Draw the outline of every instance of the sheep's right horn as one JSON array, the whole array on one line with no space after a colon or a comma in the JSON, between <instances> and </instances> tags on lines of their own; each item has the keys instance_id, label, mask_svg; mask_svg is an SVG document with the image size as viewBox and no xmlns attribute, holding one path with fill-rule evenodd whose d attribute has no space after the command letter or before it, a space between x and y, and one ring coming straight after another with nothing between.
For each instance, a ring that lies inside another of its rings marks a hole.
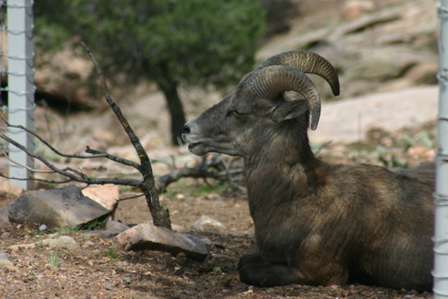
<instances>
[{"instance_id":1,"label":"sheep's right horn","mask_svg":"<svg viewBox=\"0 0 448 299\"><path fill-rule=\"evenodd\" d=\"M307 100L311 118L310 125L311 129L316 130L319 121L321 108L320 100L318 92L312 81L301 71L293 67L282 65L274 65L258 69L245 76L238 86L237 95L238 98L262 98L273 99L279 95L286 91L294 91L302 95Z\"/></svg>"},{"instance_id":2,"label":"sheep's right horn","mask_svg":"<svg viewBox=\"0 0 448 299\"><path fill-rule=\"evenodd\" d=\"M275 65L286 65L297 68L305 73L310 73L318 75L325 79L331 87L334 95L339 95L340 91L340 85L338 75L336 69L324 58L316 53L303 51L289 51L273 56L257 66L257 70L268 66Z\"/></svg>"}]
</instances>

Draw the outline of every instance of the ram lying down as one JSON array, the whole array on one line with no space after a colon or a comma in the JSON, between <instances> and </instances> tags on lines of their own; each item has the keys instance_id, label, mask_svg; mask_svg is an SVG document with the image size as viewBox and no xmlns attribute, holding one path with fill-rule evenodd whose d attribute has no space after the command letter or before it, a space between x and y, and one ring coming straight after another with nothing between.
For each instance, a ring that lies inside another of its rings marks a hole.
<instances>
[{"instance_id":1,"label":"ram lying down","mask_svg":"<svg viewBox=\"0 0 448 299\"><path fill-rule=\"evenodd\" d=\"M192 153L202 155L211 152L240 156L244 159L250 210L255 226L257 252L242 256L238 266L241 281L255 286L273 286L297 283L317 285L340 284L358 282L393 288L428 290L432 284L431 270L432 266L433 205L432 198L433 180L432 173L414 171L395 173L381 167L366 165L332 165L316 158L310 148L307 130L317 128L320 115L320 101L318 91L305 73L317 74L327 80L335 95L339 95L339 82L337 72L331 64L319 55L309 52L294 51L277 55L267 60L241 80L233 93L185 125L182 136Z\"/></svg>"}]
</instances>

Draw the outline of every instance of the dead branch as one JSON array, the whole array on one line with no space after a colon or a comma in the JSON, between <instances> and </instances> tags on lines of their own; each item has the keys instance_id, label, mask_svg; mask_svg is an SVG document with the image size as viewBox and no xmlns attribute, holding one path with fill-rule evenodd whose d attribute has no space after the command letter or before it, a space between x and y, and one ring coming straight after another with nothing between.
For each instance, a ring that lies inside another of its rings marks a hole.
<instances>
[{"instance_id":1,"label":"dead branch","mask_svg":"<svg viewBox=\"0 0 448 299\"><path fill-rule=\"evenodd\" d=\"M103 151L92 149L88 146L85 151L92 155L70 154L63 153L57 149L42 137L31 130L21 125L12 125L5 119L3 115L0 115L0 118L8 128L20 129L24 131L30 135L36 138L41 142L48 148L57 155L65 158L84 159L105 158L123 165L129 166L138 169L139 165L133 161L118 157Z\"/></svg>"},{"instance_id":2,"label":"dead branch","mask_svg":"<svg viewBox=\"0 0 448 299\"><path fill-rule=\"evenodd\" d=\"M173 157L173 170L168 174L155 178L153 172L150 158L120 108L110 94L110 90L101 69L89 48L83 44L101 80L105 99L111 109L114 113L130 141L139 158L139 163L114 155L102 150L86 147L85 154L66 154L57 149L44 138L35 132L25 127L11 124L3 117L0 118L8 129L14 128L22 130L39 141L47 148L60 157L71 159L106 159L122 165L136 169L142 177L138 179L128 178L112 178L92 177L82 171L69 166L64 167L58 166L43 156L33 152L14 140L4 133L0 133L0 138L24 152L30 157L44 165L47 169L27 168L33 175L30 179L25 178L11 177L0 173L0 177L17 180L28 180L51 184L63 184L71 182L78 182L86 185L99 184L111 184L127 186L138 188L140 192L132 195L120 198L121 201L144 196L153 219L154 225L171 228L171 224L168 210L159 203L159 194L166 191L169 185L183 178L201 178L205 180L209 178L217 180L230 182L230 172L240 174L242 170L229 170L224 164L222 160L213 155L211 159L204 158L196 167L186 167L179 169L175 169L175 162ZM53 174L58 178L37 177L37 174Z\"/></svg>"},{"instance_id":3,"label":"dead branch","mask_svg":"<svg viewBox=\"0 0 448 299\"><path fill-rule=\"evenodd\" d=\"M105 79L105 77L96 59L90 49L83 42L82 45L84 49L85 49L95 67L95 69L99 76L102 83L103 91L105 95L106 102L114 113L127 135L139 158L140 162L138 169L143 177L143 179L139 187L145 195L146 202L149 208L155 225L164 227L171 228L169 213L168 209L165 208L160 205L159 197L157 192L151 163L148 155L134 131L127 120L124 116L120 108L113 99L109 88Z\"/></svg>"},{"instance_id":4,"label":"dead branch","mask_svg":"<svg viewBox=\"0 0 448 299\"><path fill-rule=\"evenodd\" d=\"M222 161L212 160L207 162L207 159L203 159L202 163L201 163L196 167L186 167L178 169L175 169L168 174L161 176L157 178L157 189L159 193L164 193L169 185L183 178L198 178L205 179L210 178L221 181L226 181L226 174L222 170Z\"/></svg>"}]
</instances>

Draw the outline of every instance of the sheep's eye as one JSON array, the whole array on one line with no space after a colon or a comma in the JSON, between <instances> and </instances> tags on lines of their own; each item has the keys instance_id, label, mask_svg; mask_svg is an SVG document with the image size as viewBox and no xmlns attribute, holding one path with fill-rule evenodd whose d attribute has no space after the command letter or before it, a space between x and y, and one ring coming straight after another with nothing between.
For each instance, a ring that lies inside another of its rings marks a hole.
<instances>
[{"instance_id":1,"label":"sheep's eye","mask_svg":"<svg viewBox=\"0 0 448 299\"><path fill-rule=\"evenodd\" d=\"M244 114L241 113L236 110L231 110L227 112L227 116L231 116L240 117L244 115Z\"/></svg>"}]
</instances>

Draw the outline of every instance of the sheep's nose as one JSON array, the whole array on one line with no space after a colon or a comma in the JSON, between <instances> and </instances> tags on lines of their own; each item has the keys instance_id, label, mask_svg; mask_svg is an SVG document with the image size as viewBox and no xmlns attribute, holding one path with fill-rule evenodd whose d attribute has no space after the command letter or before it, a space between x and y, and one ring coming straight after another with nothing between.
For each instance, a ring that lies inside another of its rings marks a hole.
<instances>
[{"instance_id":1,"label":"sheep's nose","mask_svg":"<svg viewBox=\"0 0 448 299\"><path fill-rule=\"evenodd\" d=\"M185 124L182 130L182 134L187 134L191 133L191 131L190 127L186 124L186 126Z\"/></svg>"}]
</instances>

